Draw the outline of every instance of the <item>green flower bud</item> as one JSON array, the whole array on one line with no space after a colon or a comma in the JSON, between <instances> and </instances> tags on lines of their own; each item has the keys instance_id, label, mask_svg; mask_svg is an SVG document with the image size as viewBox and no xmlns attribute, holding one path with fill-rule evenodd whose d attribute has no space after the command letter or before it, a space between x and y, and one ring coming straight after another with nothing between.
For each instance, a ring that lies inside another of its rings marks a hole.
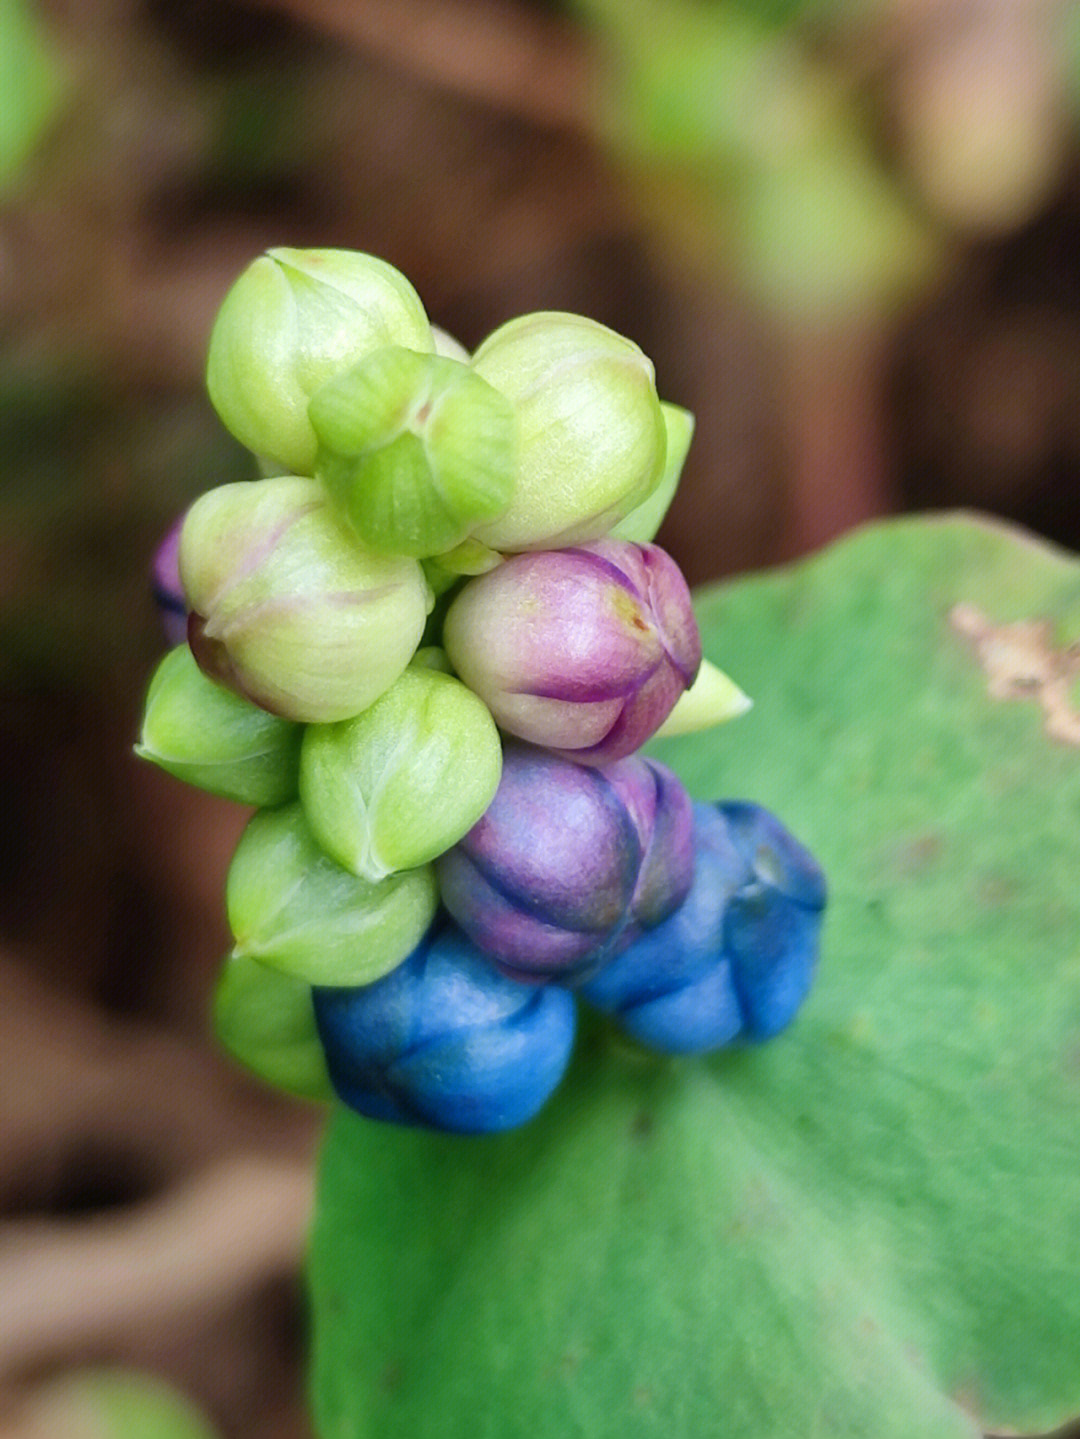
<instances>
[{"instance_id":1,"label":"green flower bud","mask_svg":"<svg viewBox=\"0 0 1080 1439\"><path fill-rule=\"evenodd\" d=\"M241 953L230 954L217 981L213 1002L214 1030L221 1045L241 1064L268 1083L291 1094L319 1101L333 1098L323 1051L316 1027L311 985L291 974L284 973Z\"/></svg>"},{"instance_id":2,"label":"green flower bud","mask_svg":"<svg viewBox=\"0 0 1080 1439\"><path fill-rule=\"evenodd\" d=\"M488 808L497 788L501 771L501 747L495 723L483 702L458 680L430 668L410 666L393 687L365 712L340 724L308 727L302 746L300 792L308 822L319 844L345 868L372 881L429 862L461 839Z\"/></svg>"},{"instance_id":3,"label":"green flower bud","mask_svg":"<svg viewBox=\"0 0 1080 1439\"><path fill-rule=\"evenodd\" d=\"M499 551L555 549L600 538L649 495L661 478L665 459L666 435L651 363L636 345L597 323L578 315L542 313L514 319L487 338L474 355L474 371L513 401L517 419L518 474L514 496L505 514L475 530L475 537Z\"/></svg>"},{"instance_id":4,"label":"green flower bud","mask_svg":"<svg viewBox=\"0 0 1080 1439\"><path fill-rule=\"evenodd\" d=\"M429 595L420 565L414 559L376 555L363 548L332 510L320 485L312 479L282 478L228 484L203 495L188 512L181 539L179 568L192 615L189 621L189 642L202 669L261 706L287 718L308 722L332 722L361 712L389 687L410 661L424 631Z\"/></svg>"},{"instance_id":5,"label":"green flower bud","mask_svg":"<svg viewBox=\"0 0 1080 1439\"><path fill-rule=\"evenodd\" d=\"M273 715L208 679L199 668L186 643L170 651L159 664L148 689L141 737L135 753L189 784L239 802L258 806L279 804L296 796L302 727Z\"/></svg>"},{"instance_id":6,"label":"green flower bud","mask_svg":"<svg viewBox=\"0 0 1080 1439\"><path fill-rule=\"evenodd\" d=\"M435 353L447 358L457 360L463 363L469 363L471 357L467 349L454 337L437 325L431 325L431 331Z\"/></svg>"},{"instance_id":7,"label":"green flower bud","mask_svg":"<svg viewBox=\"0 0 1080 1439\"><path fill-rule=\"evenodd\" d=\"M225 894L228 915L237 953L316 985L336 987L368 984L390 971L412 951L430 924L438 903L433 869L425 866L374 884L345 871L318 847L299 803L257 813L245 829L230 867Z\"/></svg>"},{"instance_id":8,"label":"green flower bud","mask_svg":"<svg viewBox=\"0 0 1080 1439\"><path fill-rule=\"evenodd\" d=\"M211 334L207 378L211 401L227 428L247 447L296 474L313 474L317 442L306 413L310 397L333 375L376 348L393 344L430 352L434 343L425 311L413 287L395 268L372 256L341 250L301 250L278 248L249 265L225 298Z\"/></svg>"},{"instance_id":9,"label":"green flower bud","mask_svg":"<svg viewBox=\"0 0 1080 1439\"><path fill-rule=\"evenodd\" d=\"M676 491L694 431L694 417L688 410L662 401L660 407L665 423L667 440L665 465L659 482L645 500L619 522L612 530L611 537L623 539L642 544L652 541L658 532Z\"/></svg>"},{"instance_id":10,"label":"green flower bud","mask_svg":"<svg viewBox=\"0 0 1080 1439\"><path fill-rule=\"evenodd\" d=\"M506 509L514 489L514 417L510 402L461 362L396 346L377 350L328 381L312 398L308 414L319 442L316 473L359 536L375 551L424 557L442 553L466 539L478 523L493 519Z\"/></svg>"},{"instance_id":11,"label":"green flower bud","mask_svg":"<svg viewBox=\"0 0 1080 1439\"><path fill-rule=\"evenodd\" d=\"M668 738L700 731L738 717L750 709L753 702L728 676L707 660L703 659L694 683L680 696L671 712L656 732L653 738Z\"/></svg>"}]
</instances>

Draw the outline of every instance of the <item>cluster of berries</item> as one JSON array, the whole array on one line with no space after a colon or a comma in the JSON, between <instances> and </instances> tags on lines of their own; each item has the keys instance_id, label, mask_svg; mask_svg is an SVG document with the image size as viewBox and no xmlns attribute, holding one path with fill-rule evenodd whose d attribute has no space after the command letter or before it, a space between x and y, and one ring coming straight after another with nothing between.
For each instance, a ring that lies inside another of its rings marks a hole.
<instances>
[{"instance_id":1,"label":"cluster of berries","mask_svg":"<svg viewBox=\"0 0 1080 1439\"><path fill-rule=\"evenodd\" d=\"M350 251L273 251L253 263L228 294L212 334L207 381L223 423L258 456L265 478L214 488L193 505L157 557L157 590L176 642L151 681L139 752L181 779L258 808L241 838L227 880L227 911L235 943L218 985L214 1017L226 1047L268 1080L308 1096L331 1092L367 1116L472 1133L503 1129L532 1117L559 1083L573 1047L577 993L644 1044L669 1052L697 1052L774 1033L790 1020L810 985L825 892L819 867L775 819L751 804L694 805L673 772L635 752L656 733L698 729L740 713L749 702L703 655L688 588L674 561L651 542L674 492L693 428L689 414L658 399L651 363L634 344L584 317L545 312L506 323L470 355L430 325L416 292L394 268Z\"/></svg>"}]
</instances>

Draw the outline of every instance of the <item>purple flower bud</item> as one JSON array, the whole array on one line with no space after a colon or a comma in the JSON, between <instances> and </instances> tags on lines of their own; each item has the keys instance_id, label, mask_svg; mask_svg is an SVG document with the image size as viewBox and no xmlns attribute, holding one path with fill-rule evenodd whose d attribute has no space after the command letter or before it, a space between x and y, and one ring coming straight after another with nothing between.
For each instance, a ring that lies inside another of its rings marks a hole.
<instances>
[{"instance_id":1,"label":"purple flower bud","mask_svg":"<svg viewBox=\"0 0 1080 1439\"><path fill-rule=\"evenodd\" d=\"M179 546L183 520L183 515L173 525L156 551L152 565L152 591L164 632L169 645L175 647L185 641L187 632L187 604L180 578L179 565Z\"/></svg>"},{"instance_id":2,"label":"purple flower bud","mask_svg":"<svg viewBox=\"0 0 1080 1439\"><path fill-rule=\"evenodd\" d=\"M633 753L654 733L695 678L701 659L701 643L686 582L673 560L658 546L605 540L565 550L520 554L467 584L448 609L443 644L458 675L485 701L501 729L584 764L600 765Z\"/></svg>"},{"instance_id":3,"label":"purple flower bud","mask_svg":"<svg viewBox=\"0 0 1080 1439\"><path fill-rule=\"evenodd\" d=\"M462 935L448 925L434 928L406 960L386 976L364 988L314 989L316 1018L333 1086L341 1100L364 1116L405 1124L422 1124L463 1134L506 1130L534 1117L561 1080L572 1050L576 1016L573 996L553 986L540 991L499 975Z\"/></svg>"},{"instance_id":4,"label":"purple flower bud","mask_svg":"<svg viewBox=\"0 0 1080 1439\"><path fill-rule=\"evenodd\" d=\"M722 1048L740 1037L757 1040L768 1039L791 1021L809 990L815 968L825 894L824 876L813 858L772 815L754 804L734 802L693 806L697 851L694 882L684 903L671 916L612 959L583 986L582 994L600 1010L618 1017L623 1028L642 1043L665 1052L690 1053Z\"/></svg>"},{"instance_id":5,"label":"purple flower bud","mask_svg":"<svg viewBox=\"0 0 1080 1439\"><path fill-rule=\"evenodd\" d=\"M638 938L642 932L656 927L677 910L687 897L693 881L695 862L693 804L687 791L673 771L653 760L632 758L610 767L609 773L618 772L618 785L625 794L627 785L632 785L637 803L631 807L637 823L643 848L643 859L630 908L630 922L618 941L622 948Z\"/></svg>"},{"instance_id":6,"label":"purple flower bud","mask_svg":"<svg viewBox=\"0 0 1080 1439\"><path fill-rule=\"evenodd\" d=\"M577 981L613 952L627 923L649 925L676 908L690 886L693 863L677 780L661 766L634 757L605 767L584 767L539 750L513 745L505 751L501 782L489 809L466 837L437 861L442 901L459 925L504 973L523 980Z\"/></svg>"}]
</instances>

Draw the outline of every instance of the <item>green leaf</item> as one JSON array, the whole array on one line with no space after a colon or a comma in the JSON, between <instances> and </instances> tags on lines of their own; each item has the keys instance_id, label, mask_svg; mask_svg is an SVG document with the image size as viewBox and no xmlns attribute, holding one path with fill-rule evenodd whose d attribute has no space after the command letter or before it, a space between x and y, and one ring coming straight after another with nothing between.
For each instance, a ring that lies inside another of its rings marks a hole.
<instances>
[{"instance_id":1,"label":"green leaf","mask_svg":"<svg viewBox=\"0 0 1080 1439\"><path fill-rule=\"evenodd\" d=\"M822 860L832 886L819 982L793 1028L767 1045L700 1060L662 1061L624 1050L599 1023L587 1030L565 1085L535 1123L502 1138L463 1141L379 1126L339 1112L325 1148L312 1260L316 1418L326 1439L970 1439L983 1430L1046 1431L1080 1410L1080 753L1046 732L1047 712L1062 716L1055 676L1072 665L1063 647L1080 633L1080 567L1070 559L993 523L935 518L869 527L801 566L732 584L700 596L704 646L757 701L739 722L658 748L700 798L745 797L770 806Z\"/></svg>"}]
</instances>

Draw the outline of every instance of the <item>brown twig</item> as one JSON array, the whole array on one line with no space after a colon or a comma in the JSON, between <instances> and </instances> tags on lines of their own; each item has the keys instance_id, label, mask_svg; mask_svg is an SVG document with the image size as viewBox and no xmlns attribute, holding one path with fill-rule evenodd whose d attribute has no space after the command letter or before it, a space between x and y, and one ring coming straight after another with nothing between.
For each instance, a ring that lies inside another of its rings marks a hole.
<instances>
[{"instance_id":1,"label":"brown twig","mask_svg":"<svg viewBox=\"0 0 1080 1439\"><path fill-rule=\"evenodd\" d=\"M157 1198L119 1214L65 1222L14 1221L0 1227L0 1375L63 1356L83 1346L96 1346L176 1315L224 1304L245 1288L275 1273L286 1273L299 1264L310 1209L312 1181L309 1164L298 1160L250 1155L222 1162Z\"/></svg>"}]
</instances>

